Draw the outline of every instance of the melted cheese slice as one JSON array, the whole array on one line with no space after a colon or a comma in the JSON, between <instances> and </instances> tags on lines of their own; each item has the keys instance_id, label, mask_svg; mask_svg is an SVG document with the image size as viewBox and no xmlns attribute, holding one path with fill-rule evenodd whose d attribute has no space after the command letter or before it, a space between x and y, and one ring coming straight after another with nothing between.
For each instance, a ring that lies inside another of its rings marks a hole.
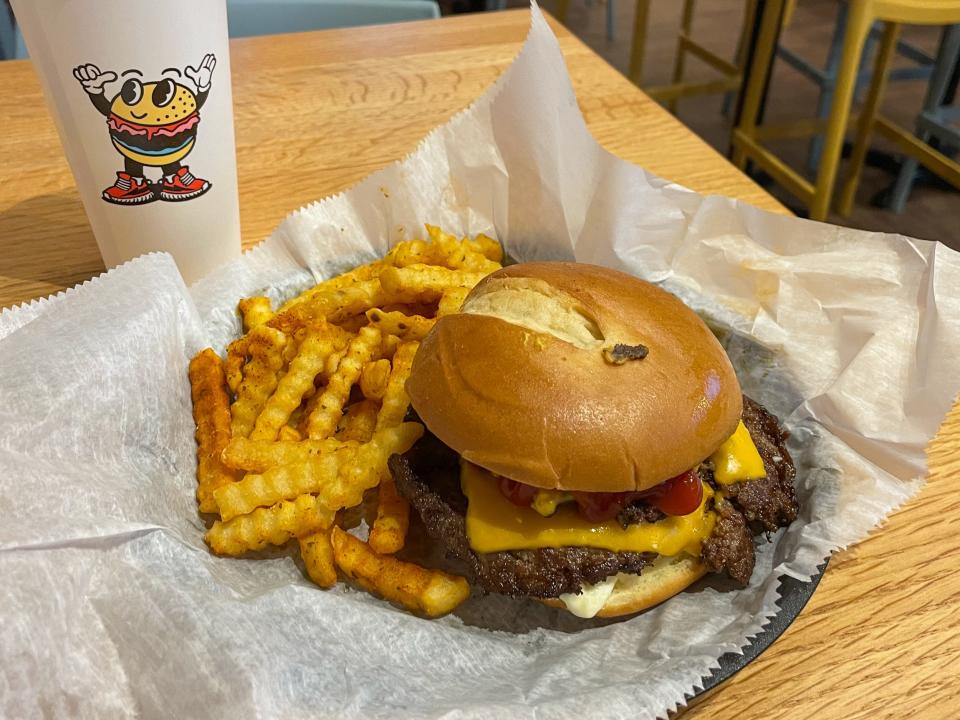
<instances>
[{"instance_id":1,"label":"melted cheese slice","mask_svg":"<svg viewBox=\"0 0 960 720\"><path fill-rule=\"evenodd\" d=\"M746 427L741 420L733 435L721 444L719 448L709 457L714 466L714 475L718 484L730 484L751 479L762 478L766 476L766 470L762 459Z\"/></svg>"},{"instance_id":2,"label":"melted cheese slice","mask_svg":"<svg viewBox=\"0 0 960 720\"><path fill-rule=\"evenodd\" d=\"M575 506L563 505L547 518L532 509L515 505L502 495L493 474L462 460L461 487L468 500L466 531L471 548L480 553L551 547L580 546L601 548L617 552L652 552L669 556L685 551L697 557L700 553L700 542L711 534L716 514L706 509L707 500L714 494L709 486L704 485L703 499L698 509L688 515L668 517L655 523L637 523L624 528L615 519L597 524L582 518Z\"/></svg>"}]
</instances>

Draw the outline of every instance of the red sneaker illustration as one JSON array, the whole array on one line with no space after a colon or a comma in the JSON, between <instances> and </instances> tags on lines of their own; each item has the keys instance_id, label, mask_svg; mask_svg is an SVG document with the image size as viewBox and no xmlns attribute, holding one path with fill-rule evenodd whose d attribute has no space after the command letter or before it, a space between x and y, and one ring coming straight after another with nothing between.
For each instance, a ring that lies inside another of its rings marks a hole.
<instances>
[{"instance_id":1,"label":"red sneaker illustration","mask_svg":"<svg viewBox=\"0 0 960 720\"><path fill-rule=\"evenodd\" d=\"M147 203L157 199L154 189L146 179L141 177L134 177L125 172L117 172L117 179L114 185L104 190L101 197L106 201L117 204L130 205Z\"/></svg>"},{"instance_id":2,"label":"red sneaker illustration","mask_svg":"<svg viewBox=\"0 0 960 720\"><path fill-rule=\"evenodd\" d=\"M164 176L160 193L161 200L177 202L187 200L197 197L210 189L211 185L208 181L194 176L189 171L188 167L183 166L172 176Z\"/></svg>"}]
</instances>

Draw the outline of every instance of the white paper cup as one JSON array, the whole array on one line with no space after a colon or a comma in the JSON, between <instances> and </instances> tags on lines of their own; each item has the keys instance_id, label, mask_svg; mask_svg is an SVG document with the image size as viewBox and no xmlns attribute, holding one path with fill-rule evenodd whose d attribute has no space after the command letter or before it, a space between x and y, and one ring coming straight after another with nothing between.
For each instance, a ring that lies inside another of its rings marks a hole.
<instances>
[{"instance_id":1,"label":"white paper cup","mask_svg":"<svg viewBox=\"0 0 960 720\"><path fill-rule=\"evenodd\" d=\"M41 82L106 266L110 267L149 251L170 251L187 283L194 282L216 266L238 256L241 249L226 9L225 0L13 0L13 8Z\"/></svg>"}]
</instances>

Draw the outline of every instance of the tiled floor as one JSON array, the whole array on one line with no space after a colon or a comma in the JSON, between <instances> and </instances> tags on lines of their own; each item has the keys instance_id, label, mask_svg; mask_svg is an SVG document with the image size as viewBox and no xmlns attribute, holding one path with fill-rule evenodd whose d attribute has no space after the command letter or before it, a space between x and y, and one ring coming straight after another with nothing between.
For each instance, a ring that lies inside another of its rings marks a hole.
<instances>
[{"instance_id":1,"label":"tiled floor","mask_svg":"<svg viewBox=\"0 0 960 720\"><path fill-rule=\"evenodd\" d=\"M870 199L891 183L892 174L867 166L852 215L847 221L833 215L830 221L866 229L897 232L921 238L939 240L960 250L960 193L927 186L915 188L905 211L900 215L870 205ZM620 71L626 72L630 52L634 7L633 0L571 0L567 26ZM645 63L644 84L658 84L670 81L681 8L680 0L658 0L652 3ZM792 22L781 40L794 51L822 63L833 31L837 0L800 0ZM743 0L699 0L693 33L706 45L722 56L732 57L742 17ZM814 116L818 89L800 73L779 62L775 66L766 115L772 121ZM681 101L678 118L720 150L727 152L730 125L720 112L721 97L711 96ZM926 86L924 81L907 81L890 84L884 104L884 113L910 128L920 108ZM904 38L932 54L939 38L939 28L905 28ZM794 167L802 167L806 157L806 140L791 141L775 146ZM605 34L606 2L615 2L616 29L614 41L608 41ZM690 79L710 79L712 71L694 58L686 62ZM768 189L789 206L800 209L789 194L772 184ZM524 0L511 0L511 6L526 6ZM551 0L542 0L546 10L554 9Z\"/></svg>"}]
</instances>

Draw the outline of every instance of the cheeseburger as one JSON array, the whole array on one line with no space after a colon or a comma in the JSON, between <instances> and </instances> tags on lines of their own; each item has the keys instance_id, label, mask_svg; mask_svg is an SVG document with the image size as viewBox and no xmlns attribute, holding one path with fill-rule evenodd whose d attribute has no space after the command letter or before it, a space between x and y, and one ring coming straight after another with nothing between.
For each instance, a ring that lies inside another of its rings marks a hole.
<instances>
[{"instance_id":1,"label":"cheeseburger","mask_svg":"<svg viewBox=\"0 0 960 720\"><path fill-rule=\"evenodd\" d=\"M588 264L531 263L509 266L486 277L469 293L459 314L442 317L419 348L407 386L413 409L429 430L412 450L389 461L396 485L420 517L430 538L463 564L474 584L489 592L534 598L584 617L631 614L670 598L708 572L721 572L746 585L754 569L754 534L788 525L797 515L793 465L778 420L742 393L727 354L702 320L673 295L629 275Z\"/></svg>"}]
</instances>

